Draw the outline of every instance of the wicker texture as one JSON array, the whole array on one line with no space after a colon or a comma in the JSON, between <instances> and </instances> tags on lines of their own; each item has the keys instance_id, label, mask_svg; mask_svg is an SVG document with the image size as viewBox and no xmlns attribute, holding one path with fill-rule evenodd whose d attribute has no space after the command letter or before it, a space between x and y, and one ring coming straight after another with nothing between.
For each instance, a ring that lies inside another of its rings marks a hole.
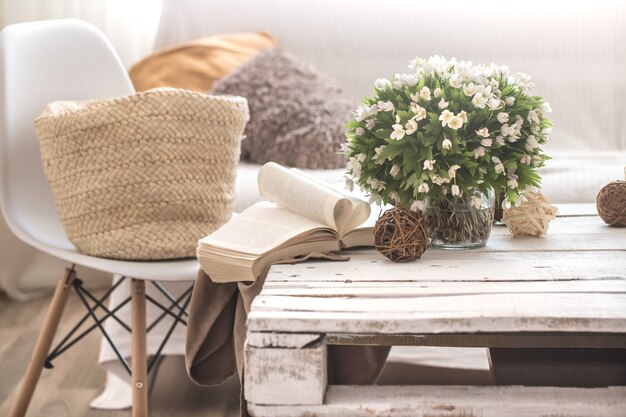
<instances>
[{"instance_id":1,"label":"wicker texture","mask_svg":"<svg viewBox=\"0 0 626 417\"><path fill-rule=\"evenodd\" d=\"M107 100L75 102L63 101L49 104L35 123L45 173L54 193L59 214L69 239L81 253L108 258L140 260L170 259L194 256L197 240L216 229L230 218L237 164L240 152L240 139L248 118L247 101L240 97L220 97L170 88L160 88L130 96Z\"/></svg>"},{"instance_id":2,"label":"wicker texture","mask_svg":"<svg viewBox=\"0 0 626 417\"><path fill-rule=\"evenodd\" d=\"M621 227L626 227L626 181L619 180L610 183L601 189L597 196L596 200L598 213L605 223L612 226Z\"/></svg>"},{"instance_id":3,"label":"wicker texture","mask_svg":"<svg viewBox=\"0 0 626 417\"><path fill-rule=\"evenodd\" d=\"M395 262L406 262L415 260L420 258L425 251L430 245L425 217L421 214L398 208L393 208L384 212L378 219L375 225L374 232L375 249L389 259Z\"/></svg>"},{"instance_id":4,"label":"wicker texture","mask_svg":"<svg viewBox=\"0 0 626 417\"><path fill-rule=\"evenodd\" d=\"M520 206L504 210L502 222L506 225L512 234L516 237L530 236L539 237L546 234L548 229L549 224L556 216L557 208L550 204L546 196L542 193L529 192L526 196L528 200Z\"/></svg>"}]
</instances>

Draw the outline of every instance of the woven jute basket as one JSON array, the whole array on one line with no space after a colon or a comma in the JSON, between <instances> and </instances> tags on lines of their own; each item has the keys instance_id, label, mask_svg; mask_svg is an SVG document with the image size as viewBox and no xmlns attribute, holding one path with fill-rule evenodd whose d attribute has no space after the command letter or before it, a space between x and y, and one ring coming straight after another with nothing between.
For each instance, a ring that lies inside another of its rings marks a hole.
<instances>
[{"instance_id":1,"label":"woven jute basket","mask_svg":"<svg viewBox=\"0 0 626 417\"><path fill-rule=\"evenodd\" d=\"M44 170L53 190L59 215L68 236L79 252L95 256L131 260L149 260L194 257L198 239L212 232L230 218L237 164L240 153L240 139L249 117L247 102L243 97L220 97L171 88L160 88L129 96L107 100L81 101L62 101L49 104L35 122Z\"/></svg>"}]
</instances>

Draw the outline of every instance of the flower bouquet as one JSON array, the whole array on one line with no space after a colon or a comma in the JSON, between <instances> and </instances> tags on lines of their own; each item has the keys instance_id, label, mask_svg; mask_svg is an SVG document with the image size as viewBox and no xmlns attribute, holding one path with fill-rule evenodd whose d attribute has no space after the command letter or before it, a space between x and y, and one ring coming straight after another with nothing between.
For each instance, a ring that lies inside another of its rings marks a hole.
<instances>
[{"instance_id":1,"label":"flower bouquet","mask_svg":"<svg viewBox=\"0 0 626 417\"><path fill-rule=\"evenodd\" d=\"M350 188L356 183L371 195L371 200L378 203L392 204L401 209L424 213L427 217L429 232L433 245L456 248L483 246L489 234L493 217L494 195L503 195L502 207L517 206L524 202L526 192L537 190L541 181L537 171L548 158L540 147L547 142L552 123L544 116L551 111L548 103L533 93L534 86L529 76L521 73L511 74L506 66L488 65L475 65L469 62L434 56L427 59L416 58L409 65L410 72L395 75L391 80L382 78L375 81L375 95L364 100L354 113L354 120L347 124L347 142L344 148L347 158L347 183Z\"/></svg>"}]
</instances>

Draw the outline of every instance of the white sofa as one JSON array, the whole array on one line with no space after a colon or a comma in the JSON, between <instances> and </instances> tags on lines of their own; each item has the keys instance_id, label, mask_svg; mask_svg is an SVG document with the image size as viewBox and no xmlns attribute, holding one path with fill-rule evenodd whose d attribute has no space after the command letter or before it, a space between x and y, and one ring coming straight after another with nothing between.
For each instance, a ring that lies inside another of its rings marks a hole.
<instances>
[{"instance_id":1,"label":"white sofa","mask_svg":"<svg viewBox=\"0 0 626 417\"><path fill-rule=\"evenodd\" d=\"M494 0L449 0L445 2L416 0L319 0L313 1L271 0L258 1L252 0L165 0L155 49L218 33L269 30L286 49L339 80L356 97L370 96L374 79L405 71L409 58L437 54L478 62L506 64L512 71L529 73L537 85L537 93L545 97L552 105L553 136L547 150L553 158L542 171L544 191L553 203L593 202L599 189L611 180L623 179L626 160L626 87L626 50L623 46L626 36L621 27L626 16L626 4L619 2L550 2L530 0L523 3ZM235 210L240 211L257 199L255 176L258 166L242 163L239 172ZM341 181L342 170L315 172L329 181Z\"/></svg>"}]
</instances>

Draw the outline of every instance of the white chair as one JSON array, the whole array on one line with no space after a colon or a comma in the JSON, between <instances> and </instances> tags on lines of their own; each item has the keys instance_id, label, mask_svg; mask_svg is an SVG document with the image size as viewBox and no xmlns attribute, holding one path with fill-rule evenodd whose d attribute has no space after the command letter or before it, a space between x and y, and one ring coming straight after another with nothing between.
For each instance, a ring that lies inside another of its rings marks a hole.
<instances>
[{"instance_id":1,"label":"white chair","mask_svg":"<svg viewBox=\"0 0 626 417\"><path fill-rule=\"evenodd\" d=\"M46 364L51 345L70 291L73 286L84 301L84 293L74 270L76 264L131 278L132 300L132 356L133 416L147 416L146 309L145 280L164 281L186 281L195 279L197 268L196 259L153 262L132 262L98 258L77 253L67 237L58 218L53 195L43 172L33 121L47 103L57 100L99 99L131 94L134 90L125 70L108 40L95 26L78 20L53 20L10 25L3 30L0 39L0 205L7 224L17 237L36 248L71 263L58 283L12 412L12 417L21 417L25 415L42 370ZM111 314L101 302L95 305ZM179 318L183 311L180 307Z\"/></svg>"}]
</instances>

